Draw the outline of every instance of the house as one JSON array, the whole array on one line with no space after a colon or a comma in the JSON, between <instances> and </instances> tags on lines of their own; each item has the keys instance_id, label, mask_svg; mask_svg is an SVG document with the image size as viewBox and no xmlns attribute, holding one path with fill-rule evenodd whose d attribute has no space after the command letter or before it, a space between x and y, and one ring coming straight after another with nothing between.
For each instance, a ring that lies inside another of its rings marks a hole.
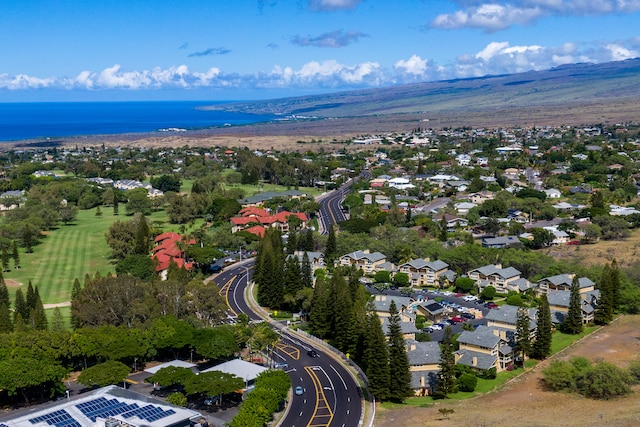
<instances>
[{"instance_id":1,"label":"house","mask_svg":"<svg viewBox=\"0 0 640 427\"><path fill-rule=\"evenodd\" d=\"M314 272L318 269L321 269L325 267L324 258L324 254L320 252L306 251L308 252L302 251L293 251L295 252L286 258L293 256L298 258L299 263L303 263L304 256L305 252L311 266L312 272Z\"/></svg>"},{"instance_id":2,"label":"house","mask_svg":"<svg viewBox=\"0 0 640 427\"><path fill-rule=\"evenodd\" d=\"M551 291L556 290L570 290L571 285L576 274L560 274L554 276L546 277L538 281L538 292L541 294L547 294ZM595 283L586 277L578 278L578 283L581 294L593 291L595 290Z\"/></svg>"},{"instance_id":3,"label":"house","mask_svg":"<svg viewBox=\"0 0 640 427\"><path fill-rule=\"evenodd\" d=\"M473 208L477 206L477 204L468 202L459 202L454 205L454 209L455 208L457 213L461 215L465 215Z\"/></svg>"},{"instance_id":4,"label":"house","mask_svg":"<svg viewBox=\"0 0 640 427\"><path fill-rule=\"evenodd\" d=\"M511 345L513 333L503 330L481 325L473 331L463 331L458 338L459 350L455 352L456 363L468 366L476 370L487 370L495 368L497 372L501 372L513 363L513 349Z\"/></svg>"},{"instance_id":5,"label":"house","mask_svg":"<svg viewBox=\"0 0 640 427\"><path fill-rule=\"evenodd\" d=\"M242 209L239 213L240 216L233 217L229 219L232 226L232 234L256 226L261 226L265 228L271 227L278 228L281 232L286 233L290 231L289 218L294 217L299 219L301 228L306 228L308 220L306 213L298 213L286 211L281 211L274 215L269 214L269 212L263 209L253 206Z\"/></svg>"},{"instance_id":6,"label":"house","mask_svg":"<svg viewBox=\"0 0 640 427\"><path fill-rule=\"evenodd\" d=\"M559 324L563 322L569 310L570 300L570 290L552 290L547 293L547 298L548 300L553 322ZM599 290L592 290L580 294L582 317L583 324L588 324L593 323L599 295Z\"/></svg>"},{"instance_id":7,"label":"house","mask_svg":"<svg viewBox=\"0 0 640 427\"><path fill-rule=\"evenodd\" d=\"M551 243L553 245L566 244L570 239L570 238L569 234L564 231L556 229L558 228L556 227L545 227L543 228L551 232L553 236L553 239Z\"/></svg>"},{"instance_id":8,"label":"house","mask_svg":"<svg viewBox=\"0 0 640 427\"><path fill-rule=\"evenodd\" d=\"M449 265L445 262L440 260L430 261L428 257L424 259L415 259L400 265L398 271L405 273L409 276L409 281L412 286L432 286L438 284L439 277L448 270Z\"/></svg>"},{"instance_id":9,"label":"house","mask_svg":"<svg viewBox=\"0 0 640 427\"><path fill-rule=\"evenodd\" d=\"M485 317L488 327L501 328L507 330L515 331L517 322L519 307L510 305L504 305L496 309L490 310ZM528 308L528 313L530 320L530 325L529 327L530 331L534 331L537 325L536 317L537 313L536 309L532 308Z\"/></svg>"},{"instance_id":10,"label":"house","mask_svg":"<svg viewBox=\"0 0 640 427\"><path fill-rule=\"evenodd\" d=\"M408 340L408 339L415 340L415 334L420 332L415 325L415 317L413 320L401 319L400 326L403 337L403 339ZM389 317L380 317L383 333L384 331L385 336L389 336L389 328L390 326Z\"/></svg>"},{"instance_id":11,"label":"house","mask_svg":"<svg viewBox=\"0 0 640 427\"><path fill-rule=\"evenodd\" d=\"M480 192L470 194L468 197L470 202L475 204L478 205L484 203L485 201L492 200L494 199L495 195L492 191L485 190Z\"/></svg>"},{"instance_id":12,"label":"house","mask_svg":"<svg viewBox=\"0 0 640 427\"><path fill-rule=\"evenodd\" d=\"M499 236L497 237L490 237L482 238L481 241L482 246L488 248L496 248L500 249L509 247L515 245L521 245L520 239L516 236Z\"/></svg>"},{"instance_id":13,"label":"house","mask_svg":"<svg viewBox=\"0 0 640 427\"><path fill-rule=\"evenodd\" d=\"M427 319L433 322L438 322L443 318L446 313L446 309L442 305L437 302L432 300L429 300L417 305L417 311Z\"/></svg>"},{"instance_id":14,"label":"house","mask_svg":"<svg viewBox=\"0 0 640 427\"><path fill-rule=\"evenodd\" d=\"M392 301L395 302L396 308L399 314L401 314L408 311L410 307L413 302L413 299L409 297L395 296L390 296L382 294L379 294L374 297L373 303L376 313L380 318L389 317L389 308Z\"/></svg>"},{"instance_id":15,"label":"house","mask_svg":"<svg viewBox=\"0 0 640 427\"><path fill-rule=\"evenodd\" d=\"M432 394L437 383L441 355L441 351L439 343L435 341L425 342L420 342L413 340L406 340L407 355L409 360L410 371L412 377L411 384L416 396L423 396Z\"/></svg>"},{"instance_id":16,"label":"house","mask_svg":"<svg viewBox=\"0 0 640 427\"><path fill-rule=\"evenodd\" d=\"M547 189L543 190L544 192L547 196L547 198L552 199L557 199L561 197L562 195L561 191L554 188L550 188L552 189Z\"/></svg>"},{"instance_id":17,"label":"house","mask_svg":"<svg viewBox=\"0 0 640 427\"><path fill-rule=\"evenodd\" d=\"M362 269L365 274L373 274L378 271L382 270L381 265L386 262L386 255L379 252L372 253L368 250L359 250L342 256L336 261L336 265L345 266L354 266L358 269Z\"/></svg>"},{"instance_id":18,"label":"house","mask_svg":"<svg viewBox=\"0 0 640 427\"><path fill-rule=\"evenodd\" d=\"M155 245L152 249L152 259L155 263L155 269L160 275L163 280L165 280L170 264L173 263L179 268L184 268L189 270L194 267L194 262L188 262L185 257L185 248L196 243L195 239L188 240L180 234L172 232L166 232L157 236L154 240Z\"/></svg>"},{"instance_id":19,"label":"house","mask_svg":"<svg viewBox=\"0 0 640 427\"><path fill-rule=\"evenodd\" d=\"M498 293L506 293L510 290L516 290L518 287L513 282L521 278L521 272L513 267L502 268L502 264L490 265L480 267L472 270L467 273L469 277L475 281L480 291L481 291L487 286L492 286L496 289Z\"/></svg>"},{"instance_id":20,"label":"house","mask_svg":"<svg viewBox=\"0 0 640 427\"><path fill-rule=\"evenodd\" d=\"M446 223L447 231L450 232L454 232L457 227L464 228L468 227L468 221L464 218L457 217L446 213L435 216L434 220L438 222L442 222L443 216Z\"/></svg>"}]
</instances>

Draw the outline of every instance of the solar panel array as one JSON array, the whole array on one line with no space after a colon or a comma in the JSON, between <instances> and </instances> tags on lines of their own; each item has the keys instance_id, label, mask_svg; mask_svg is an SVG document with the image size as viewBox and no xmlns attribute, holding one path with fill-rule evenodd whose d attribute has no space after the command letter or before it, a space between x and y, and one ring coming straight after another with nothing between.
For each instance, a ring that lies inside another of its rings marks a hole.
<instances>
[{"instance_id":1,"label":"solar panel array","mask_svg":"<svg viewBox=\"0 0 640 427\"><path fill-rule=\"evenodd\" d=\"M58 410L51 413L33 418L28 420L33 424L37 424L43 422L56 427L83 427L65 410Z\"/></svg>"},{"instance_id":2,"label":"solar panel array","mask_svg":"<svg viewBox=\"0 0 640 427\"><path fill-rule=\"evenodd\" d=\"M152 422L176 413L173 409L165 410L159 407L152 405L139 406L137 403L129 404L113 399L110 400L102 397L96 399L76 405L77 408L88 418L95 422L98 417L102 418L106 418L117 415L121 415L126 419L136 416L141 419Z\"/></svg>"}]
</instances>

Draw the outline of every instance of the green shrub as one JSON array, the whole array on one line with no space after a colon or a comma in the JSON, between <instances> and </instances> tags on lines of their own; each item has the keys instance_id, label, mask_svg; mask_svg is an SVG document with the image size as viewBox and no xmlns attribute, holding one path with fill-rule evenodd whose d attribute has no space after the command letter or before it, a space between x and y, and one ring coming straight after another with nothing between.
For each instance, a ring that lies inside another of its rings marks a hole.
<instances>
[{"instance_id":1,"label":"green shrub","mask_svg":"<svg viewBox=\"0 0 640 427\"><path fill-rule=\"evenodd\" d=\"M457 382L459 390L465 392L473 392L477 385L477 379L475 375L471 373L464 373L458 378Z\"/></svg>"}]
</instances>

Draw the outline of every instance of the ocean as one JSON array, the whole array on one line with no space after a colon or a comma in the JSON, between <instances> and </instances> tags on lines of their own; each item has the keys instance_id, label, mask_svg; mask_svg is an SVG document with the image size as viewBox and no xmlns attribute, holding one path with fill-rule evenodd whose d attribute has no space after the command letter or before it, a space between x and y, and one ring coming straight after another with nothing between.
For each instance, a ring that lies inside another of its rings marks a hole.
<instances>
[{"instance_id":1,"label":"ocean","mask_svg":"<svg viewBox=\"0 0 640 427\"><path fill-rule=\"evenodd\" d=\"M0 103L0 141L12 141L30 139L53 139L63 137L110 134L161 132L177 132L229 125L240 125L274 120L276 116L246 114L204 110L199 107L223 104L222 102L194 101L146 101L144 102L90 102Z\"/></svg>"}]
</instances>

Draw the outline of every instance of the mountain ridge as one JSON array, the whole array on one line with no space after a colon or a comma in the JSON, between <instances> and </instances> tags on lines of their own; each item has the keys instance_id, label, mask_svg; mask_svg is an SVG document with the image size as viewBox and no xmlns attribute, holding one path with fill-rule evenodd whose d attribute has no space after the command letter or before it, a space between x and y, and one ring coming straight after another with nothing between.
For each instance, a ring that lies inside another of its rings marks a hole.
<instances>
[{"instance_id":1,"label":"mountain ridge","mask_svg":"<svg viewBox=\"0 0 640 427\"><path fill-rule=\"evenodd\" d=\"M417 115L435 116L466 112L485 113L493 111L539 109L578 108L605 104L610 105L604 109L617 116L612 110L615 104L624 105L640 103L640 58L597 64L583 63L563 65L547 70L417 83L379 88L372 88L315 95L228 104L211 108L250 113L264 113L288 115L305 115L320 118L364 118L370 116ZM620 118L628 120L627 114L619 114Z\"/></svg>"}]
</instances>

